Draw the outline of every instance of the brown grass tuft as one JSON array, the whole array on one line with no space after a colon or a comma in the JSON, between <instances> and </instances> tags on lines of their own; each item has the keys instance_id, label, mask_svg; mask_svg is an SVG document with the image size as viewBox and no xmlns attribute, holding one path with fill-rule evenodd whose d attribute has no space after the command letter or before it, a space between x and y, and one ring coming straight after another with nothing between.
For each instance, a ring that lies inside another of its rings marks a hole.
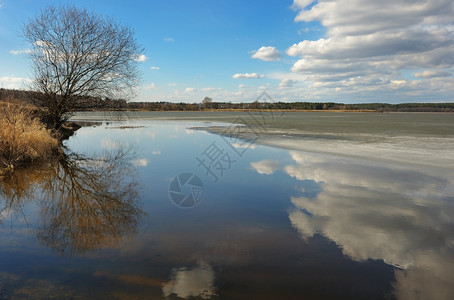
<instances>
[{"instance_id":1,"label":"brown grass tuft","mask_svg":"<svg viewBox=\"0 0 454 300\"><path fill-rule=\"evenodd\" d=\"M58 147L58 141L52 137L50 133L36 116L34 112L29 108L15 103L12 101L0 103L0 172L12 169L21 163L31 161L49 158Z\"/></svg>"}]
</instances>

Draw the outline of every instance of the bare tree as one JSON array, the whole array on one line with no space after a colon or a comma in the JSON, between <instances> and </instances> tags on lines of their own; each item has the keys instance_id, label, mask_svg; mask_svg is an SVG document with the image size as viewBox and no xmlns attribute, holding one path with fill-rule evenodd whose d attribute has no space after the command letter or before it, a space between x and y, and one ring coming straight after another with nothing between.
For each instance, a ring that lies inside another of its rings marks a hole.
<instances>
[{"instance_id":1,"label":"bare tree","mask_svg":"<svg viewBox=\"0 0 454 300\"><path fill-rule=\"evenodd\" d=\"M129 99L141 80L138 65L144 49L137 43L132 29L113 20L72 6L49 6L36 17L30 20L23 30L25 38L31 45L30 57L32 61L32 67L34 78L34 89L41 92L35 101L43 108L48 124L55 129L59 128L75 111L90 108L94 103L103 99Z\"/></svg>"},{"instance_id":2,"label":"bare tree","mask_svg":"<svg viewBox=\"0 0 454 300\"><path fill-rule=\"evenodd\" d=\"M202 102L203 106L205 109L210 108L211 108L212 102L212 98L208 97L205 97Z\"/></svg>"}]
</instances>

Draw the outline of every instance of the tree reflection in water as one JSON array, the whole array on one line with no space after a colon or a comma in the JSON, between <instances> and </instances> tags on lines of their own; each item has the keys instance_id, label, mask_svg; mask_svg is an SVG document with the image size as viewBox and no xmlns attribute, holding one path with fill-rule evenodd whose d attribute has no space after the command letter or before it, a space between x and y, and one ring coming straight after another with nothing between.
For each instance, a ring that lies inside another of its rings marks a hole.
<instances>
[{"instance_id":1,"label":"tree reflection in water","mask_svg":"<svg viewBox=\"0 0 454 300\"><path fill-rule=\"evenodd\" d=\"M135 169L132 163L132 149L120 148L89 157L73 153L63 154L57 159L22 169L2 178L0 182L0 196L5 203L1 206L0 215L22 214L23 218L27 221L23 208L28 203L35 201L38 205L40 224L36 235L40 243L64 255L78 254L118 245L124 240L131 237L135 234L139 220L143 213L138 200L137 184L135 180Z\"/></svg>"}]
</instances>

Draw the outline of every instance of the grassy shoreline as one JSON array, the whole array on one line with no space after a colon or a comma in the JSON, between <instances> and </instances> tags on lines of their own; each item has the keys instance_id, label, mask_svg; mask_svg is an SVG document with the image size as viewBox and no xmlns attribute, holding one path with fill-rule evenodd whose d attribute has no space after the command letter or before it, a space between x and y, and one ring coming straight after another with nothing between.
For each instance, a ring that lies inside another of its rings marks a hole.
<instances>
[{"instance_id":1,"label":"grassy shoreline","mask_svg":"<svg viewBox=\"0 0 454 300\"><path fill-rule=\"evenodd\" d=\"M59 150L59 141L51 133L40 120L32 108L15 103L12 101L0 103L0 176L8 172L12 171L19 166L31 162L41 160L45 160L53 156Z\"/></svg>"}]
</instances>

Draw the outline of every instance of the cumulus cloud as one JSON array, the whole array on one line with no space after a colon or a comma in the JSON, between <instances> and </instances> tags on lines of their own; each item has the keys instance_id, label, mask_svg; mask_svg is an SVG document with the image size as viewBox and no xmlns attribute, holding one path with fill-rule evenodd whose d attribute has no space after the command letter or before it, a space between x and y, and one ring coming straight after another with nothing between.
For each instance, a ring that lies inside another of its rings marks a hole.
<instances>
[{"instance_id":1,"label":"cumulus cloud","mask_svg":"<svg viewBox=\"0 0 454 300\"><path fill-rule=\"evenodd\" d=\"M214 284L215 274L213 268L208 264L200 262L197 267L190 269L184 267L182 268L172 270L171 280L162 286L162 290L165 297L167 297L173 294L181 298L200 297L203 299L209 299L216 294Z\"/></svg>"},{"instance_id":2,"label":"cumulus cloud","mask_svg":"<svg viewBox=\"0 0 454 300\"><path fill-rule=\"evenodd\" d=\"M240 74L242 73L237 73L232 76L233 79L257 79L266 77L263 75L265 74L251 73L246 73Z\"/></svg>"},{"instance_id":3,"label":"cumulus cloud","mask_svg":"<svg viewBox=\"0 0 454 300\"><path fill-rule=\"evenodd\" d=\"M146 55L142 54L138 54L136 55L135 55L133 59L138 62L144 62L148 60L149 59Z\"/></svg>"},{"instance_id":4,"label":"cumulus cloud","mask_svg":"<svg viewBox=\"0 0 454 300\"><path fill-rule=\"evenodd\" d=\"M274 47L270 46L264 46L259 49L255 51L251 58L254 58L259 59L265 61L277 61L281 59L281 55L279 51Z\"/></svg>"},{"instance_id":5,"label":"cumulus cloud","mask_svg":"<svg viewBox=\"0 0 454 300\"><path fill-rule=\"evenodd\" d=\"M274 173L278 168L279 167L279 163L278 161L268 160L261 160L263 161L253 162L251 163L251 167L256 170L259 174L263 174L270 175Z\"/></svg>"},{"instance_id":6,"label":"cumulus cloud","mask_svg":"<svg viewBox=\"0 0 454 300\"><path fill-rule=\"evenodd\" d=\"M160 67L154 66L150 67L151 70L160 70Z\"/></svg>"},{"instance_id":7,"label":"cumulus cloud","mask_svg":"<svg viewBox=\"0 0 454 300\"><path fill-rule=\"evenodd\" d=\"M454 4L451 0L429 1L398 1L386 0L378 2L373 0L353 0L348 2L337 0L319 0L312 6L314 1L306 0L295 0L293 7L300 10L294 21L299 22L319 22L326 28L326 35L318 40L304 40L291 46L287 50L288 55L301 58L293 65L291 70L306 76L306 80L315 84L317 88L339 89L335 91L368 91L372 92L385 91L395 87L391 82L403 79L402 70L415 70L417 80L432 79L425 86L416 82L400 87L408 90L409 94L417 92L423 95L442 90L454 92L454 81L452 77L454 62L454 23L452 17L454 13Z\"/></svg>"},{"instance_id":8,"label":"cumulus cloud","mask_svg":"<svg viewBox=\"0 0 454 300\"><path fill-rule=\"evenodd\" d=\"M316 0L294 0L293 8L296 9L303 9L305 8L314 2Z\"/></svg>"},{"instance_id":9,"label":"cumulus cloud","mask_svg":"<svg viewBox=\"0 0 454 300\"><path fill-rule=\"evenodd\" d=\"M295 1L294 5L302 9L294 20L303 22L320 21L328 30L328 35L332 36L334 35L353 36L359 34L365 35L366 34L388 30L402 29L417 25L446 24L452 22L453 2L448 0L432 1L417 1L405 0L399 1L385 0L378 3L372 0L354 0L346 2L337 0L319 0L318 3L309 9L303 9L315 1Z\"/></svg>"}]
</instances>

